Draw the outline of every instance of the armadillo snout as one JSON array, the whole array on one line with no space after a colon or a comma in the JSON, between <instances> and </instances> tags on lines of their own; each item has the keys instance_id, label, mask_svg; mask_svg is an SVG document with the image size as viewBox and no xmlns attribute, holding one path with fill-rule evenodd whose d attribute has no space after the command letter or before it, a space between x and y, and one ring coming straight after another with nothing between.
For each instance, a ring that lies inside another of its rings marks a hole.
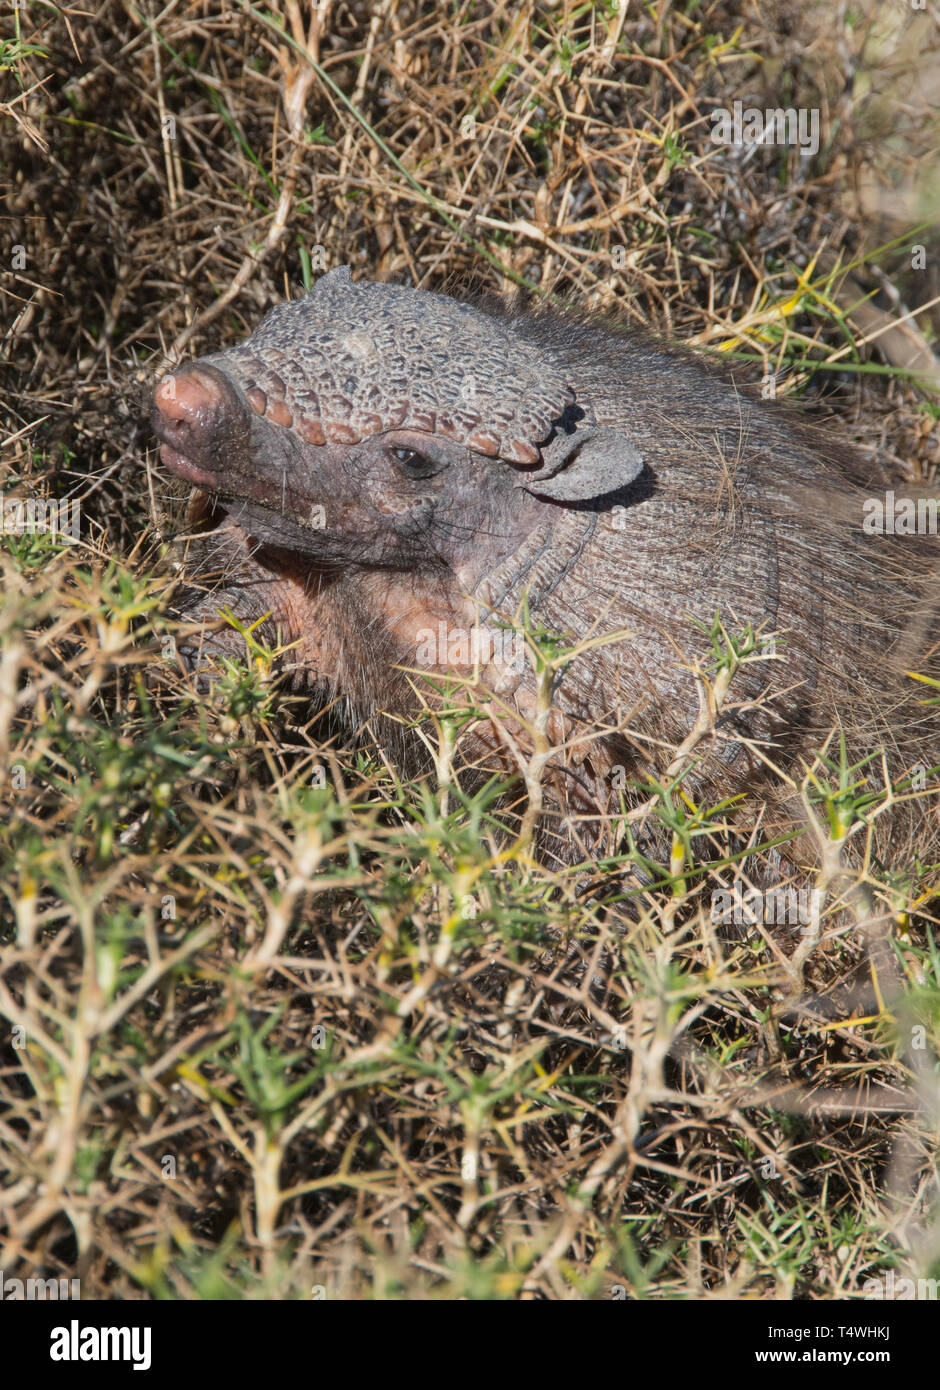
<instances>
[{"instance_id":1,"label":"armadillo snout","mask_svg":"<svg viewBox=\"0 0 940 1390\"><path fill-rule=\"evenodd\" d=\"M155 389L151 414L151 425L162 442L161 457L165 465L189 481L205 486L214 486L217 481L214 469L217 465L220 441L230 440L245 410L231 382L216 367L203 363L184 366L163 378Z\"/></svg>"}]
</instances>

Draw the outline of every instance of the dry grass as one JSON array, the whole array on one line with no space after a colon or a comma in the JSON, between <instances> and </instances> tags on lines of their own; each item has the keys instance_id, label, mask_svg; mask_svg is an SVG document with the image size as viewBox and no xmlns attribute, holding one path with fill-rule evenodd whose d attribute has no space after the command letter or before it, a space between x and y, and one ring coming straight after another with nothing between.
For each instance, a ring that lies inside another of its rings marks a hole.
<instances>
[{"instance_id":1,"label":"dry grass","mask_svg":"<svg viewBox=\"0 0 940 1390\"><path fill-rule=\"evenodd\" d=\"M4 244L17 248L3 277L3 491L82 500L81 543L0 536L0 1012L6 1019L0 1057L0 1267L6 1276L79 1275L86 1297L395 1297L692 1297L849 1298L886 1270L937 1275L940 974L931 906L939 872L905 845L897 863L841 874L826 812L842 817L860 851L879 798L864 806L840 790L837 748L822 792L805 786L830 890L818 932L717 929L709 894L745 873L710 807L680 829L699 845L702 869L619 894L584 872L551 876L493 838L488 802L408 785L271 688L262 666L234 673L210 702L177 685L154 700L143 685L167 638L175 499L149 456L143 401L166 357L238 341L270 304L332 265L436 288L527 285L749 360L893 462L900 480L937 483L936 238L936 24L907 5L450 5L384 3L323 5L308 25L294 6L96 4L81 11L9 10L2 21ZM777 145L745 153L711 143L709 112L734 102L819 108L823 143L812 160ZM936 819L936 779L912 793Z\"/></svg>"}]
</instances>

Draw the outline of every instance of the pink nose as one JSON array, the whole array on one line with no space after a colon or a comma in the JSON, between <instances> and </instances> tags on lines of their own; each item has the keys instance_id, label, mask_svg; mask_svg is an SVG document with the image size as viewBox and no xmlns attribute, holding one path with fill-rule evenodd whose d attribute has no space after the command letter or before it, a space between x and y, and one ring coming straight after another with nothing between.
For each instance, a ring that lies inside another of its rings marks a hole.
<instances>
[{"instance_id":1,"label":"pink nose","mask_svg":"<svg viewBox=\"0 0 940 1390\"><path fill-rule=\"evenodd\" d=\"M160 455L167 466L191 482L205 486L213 486L221 473L237 467L250 438L249 412L229 377L211 363L183 365L158 383L152 398L151 425L163 444Z\"/></svg>"},{"instance_id":2,"label":"pink nose","mask_svg":"<svg viewBox=\"0 0 940 1390\"><path fill-rule=\"evenodd\" d=\"M218 377L198 367L189 367L161 380L154 393L154 404L165 420L194 425L204 422L207 416L224 404L225 398L224 390Z\"/></svg>"}]
</instances>

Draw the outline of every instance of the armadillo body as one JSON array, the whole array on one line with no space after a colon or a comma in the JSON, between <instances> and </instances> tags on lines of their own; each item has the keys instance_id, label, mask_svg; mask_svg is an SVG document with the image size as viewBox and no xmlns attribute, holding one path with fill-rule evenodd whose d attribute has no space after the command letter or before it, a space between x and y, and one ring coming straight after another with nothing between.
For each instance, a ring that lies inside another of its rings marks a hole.
<instances>
[{"instance_id":1,"label":"armadillo body","mask_svg":"<svg viewBox=\"0 0 940 1390\"><path fill-rule=\"evenodd\" d=\"M692 672L706 662L716 613L729 631L755 630L773 641L744 664L689 787L716 800L765 777L768 763L784 768L826 737L840 717L861 753L884 747L892 773L940 761L936 720L919 705L902 672L937 668L936 551L863 532L864 500L885 483L869 478L846 450L787 411L770 408L687 353L589 322L487 311L427 292L352 280L346 267L323 276L309 296L275 308L245 343L181 368L157 386L152 417L166 465L215 499L208 568L226 572L217 591L194 597L191 613L210 617L227 605L248 623L269 612L262 634L270 643L297 643L285 659L292 684L341 703L353 729L367 724L408 773L425 763L424 745L402 719L421 708L420 670L476 678L481 717L464 742L464 757L484 771L515 771L514 759L529 746L537 703L533 666L499 623L517 621L525 598L531 619L578 642L593 634L625 634L575 657L555 693L550 732L558 747L549 770L556 850L563 859L594 843L598 817L619 803L625 781L661 776L698 714L701 689Z\"/></svg>"}]
</instances>

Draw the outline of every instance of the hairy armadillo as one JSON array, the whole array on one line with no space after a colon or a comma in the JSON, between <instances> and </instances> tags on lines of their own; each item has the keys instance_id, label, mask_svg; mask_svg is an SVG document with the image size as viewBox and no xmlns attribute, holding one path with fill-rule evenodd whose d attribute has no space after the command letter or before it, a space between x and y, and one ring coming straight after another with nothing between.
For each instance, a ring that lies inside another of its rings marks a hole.
<instances>
[{"instance_id":1,"label":"hairy armadillo","mask_svg":"<svg viewBox=\"0 0 940 1390\"><path fill-rule=\"evenodd\" d=\"M152 419L166 466L210 496L213 530L202 564L223 574L218 588L193 594L189 614L211 618L227 606L245 623L268 616L255 634L272 645L295 643L282 660L294 685L341 703L354 729L366 724L409 774L425 765L425 746L408 721L433 696L420 671L478 677L477 720L462 744L467 764L512 773L533 743L537 673L504 621L518 622L525 597L530 621L579 641L620 631L618 640L593 644L573 659L555 691L547 729L557 748L547 767L555 847L563 860L596 842L597 819L619 803L624 783L661 776L698 714L709 638L717 613L729 631L755 630L774 644L756 647L740 671L688 787L718 797L759 782L768 763L785 766L828 735L840 715L856 751L885 748L891 773L938 762L936 720L906 689L903 669L936 669L936 591L926 577L937 556L863 527L865 497L884 493L884 479L799 416L772 406L686 352L590 320L462 303L445 296L388 284L355 282L346 266L324 275L306 297L275 307L245 342L176 369L155 390ZM245 651L232 630L216 635L203 650Z\"/></svg>"}]
</instances>

